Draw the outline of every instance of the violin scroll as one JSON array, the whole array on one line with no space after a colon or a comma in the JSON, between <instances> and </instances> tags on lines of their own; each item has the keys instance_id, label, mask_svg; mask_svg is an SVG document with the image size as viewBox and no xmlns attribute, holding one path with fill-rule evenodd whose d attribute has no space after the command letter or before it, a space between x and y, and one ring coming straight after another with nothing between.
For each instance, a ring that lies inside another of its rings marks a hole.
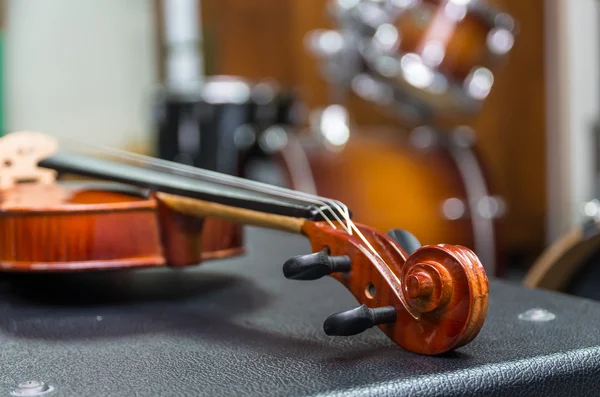
<instances>
[{"instance_id":1,"label":"violin scroll","mask_svg":"<svg viewBox=\"0 0 600 397\"><path fill-rule=\"evenodd\" d=\"M290 268L301 263L311 276L300 279L315 279L328 274L349 289L361 305L357 308L332 315L325 321L324 328L327 335L354 335L372 327L377 326L395 342L407 350L421 354L434 355L447 352L469 343L479 332L486 318L489 286L485 270L473 252L465 247L444 244L420 247L409 256L393 237L398 233L385 235L367 226L355 224L356 232L348 233L339 223L335 229L325 222L306 222L302 231L309 239L315 254L301 258L293 258L284 264L284 273L288 278L297 279L297 273L289 274ZM344 265L328 266L330 262Z\"/></svg>"}]
</instances>

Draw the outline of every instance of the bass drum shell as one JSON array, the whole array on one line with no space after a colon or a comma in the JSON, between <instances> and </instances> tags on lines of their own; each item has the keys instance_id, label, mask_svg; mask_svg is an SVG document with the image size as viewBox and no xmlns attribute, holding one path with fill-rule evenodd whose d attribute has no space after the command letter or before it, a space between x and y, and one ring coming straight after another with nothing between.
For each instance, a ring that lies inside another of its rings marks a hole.
<instances>
[{"instance_id":1,"label":"bass drum shell","mask_svg":"<svg viewBox=\"0 0 600 397\"><path fill-rule=\"evenodd\" d=\"M327 149L324 145L306 144L302 145L309 170L303 174L312 179L314 194L338 200L348 205L355 222L367 224L383 232L396 228L407 230L416 236L423 245L444 243L467 246L487 262L486 271L492 268L495 275L499 275L498 261L497 220L488 221L489 229L484 231L493 237L492 246L485 248L488 252L478 252L473 220L468 207L469 197L465 180L454 157L444 145L431 145L427 147L417 147L407 138L395 131L380 130L352 131L351 137L341 150ZM306 191L307 180L298 180L300 164L289 159L300 157L289 152L292 145L282 152L281 160L291 186ZM484 189L489 189L484 170L478 167L477 172L486 179Z\"/></svg>"}]
</instances>

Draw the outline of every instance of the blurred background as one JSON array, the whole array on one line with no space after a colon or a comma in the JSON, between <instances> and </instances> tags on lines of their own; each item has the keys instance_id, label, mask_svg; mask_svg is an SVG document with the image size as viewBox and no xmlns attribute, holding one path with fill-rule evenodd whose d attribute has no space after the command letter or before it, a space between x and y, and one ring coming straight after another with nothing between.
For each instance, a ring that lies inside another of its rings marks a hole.
<instances>
[{"instance_id":1,"label":"blurred background","mask_svg":"<svg viewBox=\"0 0 600 397\"><path fill-rule=\"evenodd\" d=\"M75 0L7 0L2 2L2 81L1 126L3 132L27 129L118 147L236 175L265 181L345 201L353 212L355 220L382 229L401 228L409 230L423 243L453 243L474 248L491 275L521 281L538 257L563 235L597 213L591 202L598 196L596 126L600 110L600 89L598 3L594 0L471 0Z\"/></svg>"}]
</instances>

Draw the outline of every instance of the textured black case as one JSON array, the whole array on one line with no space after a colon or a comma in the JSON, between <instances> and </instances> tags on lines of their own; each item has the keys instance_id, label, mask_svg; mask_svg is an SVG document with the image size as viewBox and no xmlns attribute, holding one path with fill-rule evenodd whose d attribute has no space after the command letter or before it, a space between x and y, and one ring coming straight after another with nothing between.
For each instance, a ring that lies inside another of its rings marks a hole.
<instances>
[{"instance_id":1,"label":"textured black case","mask_svg":"<svg viewBox=\"0 0 600 397\"><path fill-rule=\"evenodd\" d=\"M162 269L56 276L4 275L0 276L0 395L9 395L19 382L33 379L47 382L56 389L46 396L317 396L567 396L600 395L600 303L542 291L534 291L503 282L492 282L488 318L481 333L471 344L443 357L422 356L406 352L389 341L377 328L353 337L328 337L323 333L322 322L332 313L357 306L353 296L330 277L315 281L293 281L284 279L280 265L290 256L309 252L309 244L302 237L251 228L247 232L249 253L245 257L208 263L184 270ZM557 316L550 322L520 321L519 314L538 306Z\"/></svg>"}]
</instances>

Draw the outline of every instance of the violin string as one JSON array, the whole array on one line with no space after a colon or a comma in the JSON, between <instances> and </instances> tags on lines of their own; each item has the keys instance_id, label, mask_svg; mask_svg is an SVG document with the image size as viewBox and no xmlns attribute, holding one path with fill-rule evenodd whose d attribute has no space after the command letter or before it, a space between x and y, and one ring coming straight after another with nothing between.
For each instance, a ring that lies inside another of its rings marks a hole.
<instances>
[{"instance_id":1,"label":"violin string","mask_svg":"<svg viewBox=\"0 0 600 397\"><path fill-rule=\"evenodd\" d=\"M321 197L303 192L295 191L277 186L237 177L191 166L130 152L115 148L101 145L85 144L79 142L78 145L89 147L106 154L111 154L123 160L130 160L160 170L168 170L184 176L214 181L232 187L238 187L262 193L269 194L275 197L284 197L299 202L310 203L312 208L316 210L332 228L337 229L334 223L324 212L328 211L349 235L355 233L377 259L381 261L385 266L390 267L354 223L350 216L348 207L344 204L334 200ZM400 301L409 314L414 318L418 318L405 300L401 291L399 291ZM337 210L344 220L341 219L333 208ZM400 287L403 282L397 277ZM305 201L297 199L301 196Z\"/></svg>"},{"instance_id":2,"label":"violin string","mask_svg":"<svg viewBox=\"0 0 600 397\"><path fill-rule=\"evenodd\" d=\"M256 191L274 196L284 197L293 201L300 202L304 204L311 204L311 208L318 212L333 228L336 228L332 221L323 211L329 211L338 222L344 227L344 223L337 213L330 207L336 207L340 214L350 214L345 206L345 210L338 204L331 200L299 192L291 191L287 189L254 181L238 178L232 176L169 161L146 156L129 152L114 148L97 145L83 144L79 145L90 147L103 153L111 153L116 157L123 160L128 159L153 168L159 170L168 170L184 176L214 181L221 184ZM349 215L341 215L345 218L349 218ZM304 200L300 199L302 196Z\"/></svg>"},{"instance_id":3,"label":"violin string","mask_svg":"<svg viewBox=\"0 0 600 397\"><path fill-rule=\"evenodd\" d=\"M348 208L345 204L329 199L268 184L236 177L179 163L174 163L166 160L134 153L111 147L78 142L78 145L86 146L107 154L111 153L116 157L124 160L127 159L155 168L172 171L184 176L197 178L198 177L213 181L230 186L244 188L278 197L284 197L292 200L311 204L312 208L316 210L333 229L337 228L332 221L323 211L328 211L349 235L356 234L372 253L383 261L380 255L364 236L351 219ZM338 216L338 212L343 219ZM299 200L300 196L303 200Z\"/></svg>"}]
</instances>

